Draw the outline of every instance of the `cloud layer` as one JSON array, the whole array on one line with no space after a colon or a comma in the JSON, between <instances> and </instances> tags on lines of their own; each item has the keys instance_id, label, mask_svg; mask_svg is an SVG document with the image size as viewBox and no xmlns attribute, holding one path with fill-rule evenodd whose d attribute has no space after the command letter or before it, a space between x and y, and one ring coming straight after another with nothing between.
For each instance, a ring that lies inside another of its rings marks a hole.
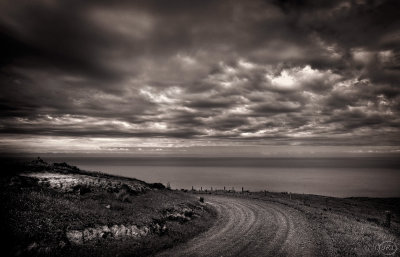
<instances>
[{"instance_id":1,"label":"cloud layer","mask_svg":"<svg viewBox=\"0 0 400 257\"><path fill-rule=\"evenodd\" d=\"M400 108L400 22L398 18L399 1L165 1L69 1L40 0L36 1L0 1L0 41L2 45L0 60L0 113L2 137L21 143L28 138L54 137L87 138L125 138L169 140L178 146L187 140L203 142L207 140L216 141L228 145L238 141L244 144L303 145L382 145L399 146Z\"/></svg>"}]
</instances>

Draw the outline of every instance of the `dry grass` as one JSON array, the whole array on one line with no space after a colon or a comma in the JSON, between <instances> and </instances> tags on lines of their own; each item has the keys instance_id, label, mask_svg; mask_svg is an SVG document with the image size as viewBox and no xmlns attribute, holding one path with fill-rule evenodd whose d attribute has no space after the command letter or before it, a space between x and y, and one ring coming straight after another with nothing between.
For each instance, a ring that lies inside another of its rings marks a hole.
<instances>
[{"instance_id":1,"label":"dry grass","mask_svg":"<svg viewBox=\"0 0 400 257\"><path fill-rule=\"evenodd\" d=\"M2 205L1 220L3 231L8 239L6 251L9 254L51 256L141 256L150 255L160 250L173 246L179 242L185 241L212 226L214 212L206 207L201 209L196 207L200 205L199 200L188 194L165 189L149 190L141 194L134 194L124 189L117 192L109 192L105 190L85 190L83 194L75 192L66 193L55 190L51 188L38 185L34 178L16 176L18 175L11 173L1 178L0 185L1 189L0 198ZM104 239L86 243L82 246L70 244L66 236L66 231L76 229L78 230L99 225L130 224L141 226L148 226L157 222L166 223L168 230L162 234L153 232L143 238L135 240L115 239ZM186 222L169 221L165 216L166 210L177 208L177 206L186 206L196 210L196 218ZM112 176L105 176L112 181Z\"/></svg>"}]
</instances>

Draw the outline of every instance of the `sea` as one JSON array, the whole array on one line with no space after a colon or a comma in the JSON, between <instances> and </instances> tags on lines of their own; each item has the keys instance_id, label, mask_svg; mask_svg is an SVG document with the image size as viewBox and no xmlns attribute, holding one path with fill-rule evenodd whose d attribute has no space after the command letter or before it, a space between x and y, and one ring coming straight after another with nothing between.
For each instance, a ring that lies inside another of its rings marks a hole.
<instances>
[{"instance_id":1,"label":"sea","mask_svg":"<svg viewBox=\"0 0 400 257\"><path fill-rule=\"evenodd\" d=\"M265 158L233 157L109 157L85 157L48 157L43 159L48 162L65 162L77 166L81 169L93 171L99 171L111 174L135 178L151 183L159 182L170 186L174 189L219 190L223 189L239 191L243 190L256 191L289 192L340 197L400 197L400 159L395 157L358 157L316 158Z\"/></svg>"}]
</instances>

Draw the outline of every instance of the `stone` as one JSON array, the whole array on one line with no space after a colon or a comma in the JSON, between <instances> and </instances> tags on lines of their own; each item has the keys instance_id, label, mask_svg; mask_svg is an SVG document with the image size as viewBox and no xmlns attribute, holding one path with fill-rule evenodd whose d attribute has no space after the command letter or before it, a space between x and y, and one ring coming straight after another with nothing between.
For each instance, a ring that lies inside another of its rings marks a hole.
<instances>
[{"instance_id":1,"label":"stone","mask_svg":"<svg viewBox=\"0 0 400 257\"><path fill-rule=\"evenodd\" d=\"M140 230L140 236L146 236L149 232L150 231L148 227L144 226L146 227L144 227L141 229Z\"/></svg>"},{"instance_id":2,"label":"stone","mask_svg":"<svg viewBox=\"0 0 400 257\"><path fill-rule=\"evenodd\" d=\"M109 236L110 234L111 236L111 231L108 226L102 226L101 229L100 237L103 238L105 238Z\"/></svg>"},{"instance_id":3,"label":"stone","mask_svg":"<svg viewBox=\"0 0 400 257\"><path fill-rule=\"evenodd\" d=\"M117 225L113 225L110 229L111 233L114 237L117 237L119 228Z\"/></svg>"},{"instance_id":4,"label":"stone","mask_svg":"<svg viewBox=\"0 0 400 257\"><path fill-rule=\"evenodd\" d=\"M120 225L119 228L119 236L122 237L127 235L127 230L125 226L124 225Z\"/></svg>"},{"instance_id":5,"label":"stone","mask_svg":"<svg viewBox=\"0 0 400 257\"><path fill-rule=\"evenodd\" d=\"M66 233L67 239L73 244L77 244L79 245L83 243L83 233L81 231L75 230L71 230Z\"/></svg>"},{"instance_id":6,"label":"stone","mask_svg":"<svg viewBox=\"0 0 400 257\"><path fill-rule=\"evenodd\" d=\"M97 237L97 233L96 229L90 228L83 230L83 240L85 241L89 241L95 239Z\"/></svg>"},{"instance_id":7,"label":"stone","mask_svg":"<svg viewBox=\"0 0 400 257\"><path fill-rule=\"evenodd\" d=\"M66 245L67 244L63 241L60 241L58 245L61 249L65 247Z\"/></svg>"},{"instance_id":8,"label":"stone","mask_svg":"<svg viewBox=\"0 0 400 257\"><path fill-rule=\"evenodd\" d=\"M140 233L140 232L139 228L135 225L132 225L131 228L131 236L136 237L138 237Z\"/></svg>"},{"instance_id":9,"label":"stone","mask_svg":"<svg viewBox=\"0 0 400 257\"><path fill-rule=\"evenodd\" d=\"M39 245L35 242L34 242L28 246L27 249L28 251L32 251L32 250L37 248L38 246Z\"/></svg>"}]
</instances>

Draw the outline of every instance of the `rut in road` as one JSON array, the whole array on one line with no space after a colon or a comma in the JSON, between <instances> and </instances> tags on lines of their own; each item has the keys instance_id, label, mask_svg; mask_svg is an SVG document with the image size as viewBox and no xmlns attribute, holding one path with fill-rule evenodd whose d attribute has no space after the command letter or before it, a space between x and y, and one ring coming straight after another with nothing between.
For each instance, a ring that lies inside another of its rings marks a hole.
<instances>
[{"instance_id":1,"label":"rut in road","mask_svg":"<svg viewBox=\"0 0 400 257\"><path fill-rule=\"evenodd\" d=\"M263 201L259 200L229 197L223 196L207 196L207 202L215 207L218 213L217 220L212 228L192 240L161 253L157 256L180 256L184 257L191 256L293 256L324 256L323 243L318 233L307 220L302 213L291 208L277 203Z\"/></svg>"}]
</instances>

